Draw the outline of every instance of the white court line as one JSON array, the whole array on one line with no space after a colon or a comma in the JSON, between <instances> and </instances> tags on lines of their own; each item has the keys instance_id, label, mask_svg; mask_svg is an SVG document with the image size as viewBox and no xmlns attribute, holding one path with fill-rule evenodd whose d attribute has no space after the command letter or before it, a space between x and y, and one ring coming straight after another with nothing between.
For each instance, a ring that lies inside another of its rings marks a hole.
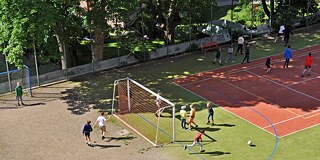
<instances>
[{"instance_id":1,"label":"white court line","mask_svg":"<svg viewBox=\"0 0 320 160\"><path fill-rule=\"evenodd\" d=\"M269 79L259 75L250 71L246 70L247 72L253 74L266 80L270 82L274 83L278 85L286 88L290 90L303 95L313 99L320 102L320 99L317 98L301 92L293 89L277 82L272 80L269 80Z\"/></svg>"},{"instance_id":2,"label":"white court line","mask_svg":"<svg viewBox=\"0 0 320 160\"><path fill-rule=\"evenodd\" d=\"M259 126L255 124L254 123L247 120L234 113L233 112L228 110L223 107L221 107L217 104L201 96L196 93L189 90L183 87L176 83L174 83L174 84L187 91L207 101L209 101L213 104L219 107L220 108L221 108L226 111L239 118L242 119L242 120L247 122L253 125L254 126L255 126L268 133L274 136L276 136L275 134L267 130L266 130Z\"/></svg>"},{"instance_id":3,"label":"white court line","mask_svg":"<svg viewBox=\"0 0 320 160\"><path fill-rule=\"evenodd\" d=\"M281 121L274 123L272 124L275 126L279 124L281 124L294 119L301 118L302 117L303 119L303 116L311 114L317 112L319 112L320 110L316 110L318 111L314 111L309 113L304 114L294 117ZM271 127L273 125L269 125L264 127L263 128L263 129Z\"/></svg>"},{"instance_id":4,"label":"white court line","mask_svg":"<svg viewBox=\"0 0 320 160\"><path fill-rule=\"evenodd\" d=\"M235 71L231 71L224 74L221 75L229 75L235 73L237 73L245 71L249 69L253 69L258 68L262 66L266 66L264 64L260 64L260 65L251 66L246 68L242 68L242 67L238 69L235 69ZM194 84L198 84L196 83L201 82L213 79L213 78L217 78L215 77L210 77L212 78L208 78L201 80L200 80L193 82L187 83L179 86L186 86ZM187 76L184 78L188 77L193 76L198 74L207 72L211 72L215 70L221 69L222 67L220 68L218 68L213 70L205 71L198 73ZM302 53L295 57L296 58L300 58L305 56L309 53L303 54L305 53ZM315 53L320 53L320 49L315 49L317 50L312 50L313 54L314 54L314 51L316 51ZM274 62L274 63L278 63L284 61L281 59L279 59ZM239 64L233 64L235 65L226 66L222 68L233 66ZM261 58L257 59L254 60L256 60L263 59ZM310 52L311 52L311 51L307 51ZM265 58L264 56L263 58Z\"/></svg>"},{"instance_id":5,"label":"white court line","mask_svg":"<svg viewBox=\"0 0 320 160\"><path fill-rule=\"evenodd\" d=\"M282 138L293 134L304 130L318 126L320 124L315 124L317 125L313 125L299 130L292 132L288 134L286 134L282 136L281 136L277 138Z\"/></svg>"}]
</instances>

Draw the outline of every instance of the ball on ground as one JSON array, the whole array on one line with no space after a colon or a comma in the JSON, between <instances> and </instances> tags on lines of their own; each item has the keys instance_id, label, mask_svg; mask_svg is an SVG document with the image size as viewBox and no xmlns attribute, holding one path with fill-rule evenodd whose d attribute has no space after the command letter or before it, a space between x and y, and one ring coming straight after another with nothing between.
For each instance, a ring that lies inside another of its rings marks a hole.
<instances>
[{"instance_id":1,"label":"ball on ground","mask_svg":"<svg viewBox=\"0 0 320 160\"><path fill-rule=\"evenodd\" d=\"M252 145L252 141L249 140L247 143L248 145Z\"/></svg>"}]
</instances>

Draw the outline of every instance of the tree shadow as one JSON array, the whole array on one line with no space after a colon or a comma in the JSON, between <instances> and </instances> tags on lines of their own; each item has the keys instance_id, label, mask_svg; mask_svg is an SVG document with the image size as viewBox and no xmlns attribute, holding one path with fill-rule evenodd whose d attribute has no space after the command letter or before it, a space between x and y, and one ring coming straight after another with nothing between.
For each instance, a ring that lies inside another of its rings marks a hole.
<instances>
[{"instance_id":1,"label":"tree shadow","mask_svg":"<svg viewBox=\"0 0 320 160\"><path fill-rule=\"evenodd\" d=\"M229 152L215 151L211 151L213 152L206 152L192 153L188 153L191 154L209 154L211 156L219 156L227 154L232 154Z\"/></svg>"},{"instance_id":2,"label":"tree shadow","mask_svg":"<svg viewBox=\"0 0 320 160\"><path fill-rule=\"evenodd\" d=\"M107 145L97 144L93 144L89 147L95 148L93 147L100 147L101 149L110 148L117 147L121 147L121 145Z\"/></svg>"}]
</instances>

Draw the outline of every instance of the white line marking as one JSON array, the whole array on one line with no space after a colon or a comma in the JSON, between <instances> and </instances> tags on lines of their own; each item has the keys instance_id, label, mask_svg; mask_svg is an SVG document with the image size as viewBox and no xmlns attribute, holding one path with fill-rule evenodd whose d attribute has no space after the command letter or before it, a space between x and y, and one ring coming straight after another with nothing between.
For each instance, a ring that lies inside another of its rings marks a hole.
<instances>
[{"instance_id":1,"label":"white line marking","mask_svg":"<svg viewBox=\"0 0 320 160\"><path fill-rule=\"evenodd\" d=\"M292 132L288 134L286 134L278 138L282 138L293 134L304 130L318 126L320 124L315 124L317 125L313 125L309 127L305 128Z\"/></svg>"}]
</instances>

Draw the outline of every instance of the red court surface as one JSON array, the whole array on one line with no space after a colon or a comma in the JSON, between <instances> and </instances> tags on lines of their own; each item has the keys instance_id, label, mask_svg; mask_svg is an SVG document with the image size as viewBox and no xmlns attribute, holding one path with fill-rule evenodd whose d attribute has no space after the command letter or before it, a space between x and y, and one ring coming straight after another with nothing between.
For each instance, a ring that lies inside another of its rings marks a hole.
<instances>
[{"instance_id":1,"label":"red court surface","mask_svg":"<svg viewBox=\"0 0 320 160\"><path fill-rule=\"evenodd\" d=\"M265 62L266 58L259 59L247 64L240 64L224 67L217 69L174 80L174 83L222 107L226 110L251 123L272 134L280 137L280 138L305 129L318 125L320 121L320 45L293 51L293 56L287 69L282 69L284 61L283 54L280 54L274 57L271 73L265 74L266 69ZM312 52L313 61L311 75L303 77L300 76L305 64L305 60L309 52ZM274 131L273 126L275 127L276 131Z\"/></svg>"}]
</instances>

